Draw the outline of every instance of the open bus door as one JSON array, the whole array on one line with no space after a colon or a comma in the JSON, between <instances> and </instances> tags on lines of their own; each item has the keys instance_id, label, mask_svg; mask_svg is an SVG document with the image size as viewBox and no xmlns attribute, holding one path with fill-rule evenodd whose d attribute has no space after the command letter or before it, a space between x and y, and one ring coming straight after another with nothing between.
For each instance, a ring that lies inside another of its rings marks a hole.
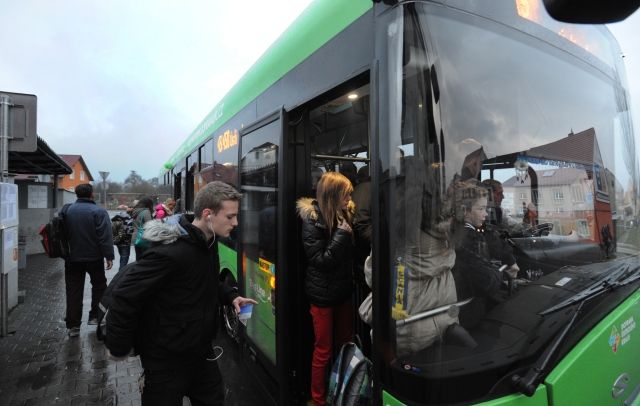
<instances>
[{"instance_id":1,"label":"open bus door","mask_svg":"<svg viewBox=\"0 0 640 406\"><path fill-rule=\"evenodd\" d=\"M239 184L242 197L239 220L239 246L238 255L239 283L246 297L254 298L259 304L253 307L252 317L247 321L241 353L251 372L274 404L286 404L290 391L291 357L287 349L291 348L295 330L290 328L289 313L291 295L287 293L288 288L286 259L288 247L286 239L289 222L294 218L292 202L294 198L287 195L287 182L285 169L287 165L285 134L286 112L282 108L273 113L244 128L240 133L239 162Z\"/></svg>"},{"instance_id":2,"label":"open bus door","mask_svg":"<svg viewBox=\"0 0 640 406\"><path fill-rule=\"evenodd\" d=\"M354 188L352 199L356 200L357 195L363 198L363 202L356 202L356 206L367 203L370 198L369 160L370 75L368 71L356 76L291 111L289 123L289 144L292 157L287 175L292 177L289 184L295 189L295 199L286 202L293 204L298 198L305 197L315 198L317 182L323 174L329 171L340 172L353 182ZM312 321L309 311L309 302L305 292L305 269L307 264L302 242L300 220L292 209L289 219L292 223L289 230L287 259L289 266L289 296L293 307L289 310L294 328L292 335L296 341L288 350L291 355L295 376L292 386L294 399L290 402L280 404L297 404L309 400L310 376L314 337ZM361 280L354 292L353 303L355 332L362 338L365 349L369 347L369 330L358 317L357 308L366 294L362 288L365 281ZM361 265L371 249L367 242L365 247L356 247L357 257L362 252ZM357 258L354 262L354 275L363 275Z\"/></svg>"}]
</instances>

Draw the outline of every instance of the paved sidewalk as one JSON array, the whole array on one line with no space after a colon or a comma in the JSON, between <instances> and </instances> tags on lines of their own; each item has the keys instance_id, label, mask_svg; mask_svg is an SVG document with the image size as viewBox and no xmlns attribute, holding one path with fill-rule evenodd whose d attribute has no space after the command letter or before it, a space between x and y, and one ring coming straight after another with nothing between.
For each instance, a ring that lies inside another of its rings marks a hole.
<instances>
[{"instance_id":1,"label":"paved sidewalk","mask_svg":"<svg viewBox=\"0 0 640 406\"><path fill-rule=\"evenodd\" d=\"M90 307L91 291L89 277L86 277L83 307L83 321L79 338L68 338L64 321L65 309L64 264L62 260L49 258L44 255L30 255L27 261L27 268L19 271L19 289L25 292L25 300L10 312L9 319L9 336L0 338L0 406L71 405L117 405L121 406L140 405L137 381L142 371L138 357L133 357L118 362L107 359L105 346L96 339L95 326L86 325ZM225 351L225 356L219 363L225 380L227 405L261 405L258 391L243 380L243 372L232 360L232 355L226 356L229 351ZM230 345L223 332L219 331L217 343L227 350ZM117 271L117 250L113 270L106 272L109 281Z\"/></svg>"}]
</instances>

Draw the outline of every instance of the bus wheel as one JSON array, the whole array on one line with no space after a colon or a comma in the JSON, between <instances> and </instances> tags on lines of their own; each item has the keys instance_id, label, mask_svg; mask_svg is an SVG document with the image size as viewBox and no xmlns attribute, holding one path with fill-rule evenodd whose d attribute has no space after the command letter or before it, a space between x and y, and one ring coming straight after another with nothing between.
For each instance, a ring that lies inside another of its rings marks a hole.
<instances>
[{"instance_id":1,"label":"bus wheel","mask_svg":"<svg viewBox=\"0 0 640 406\"><path fill-rule=\"evenodd\" d=\"M238 340L239 321L238 317L233 306L225 305L223 308L223 317L226 331L229 336L234 339Z\"/></svg>"}]
</instances>

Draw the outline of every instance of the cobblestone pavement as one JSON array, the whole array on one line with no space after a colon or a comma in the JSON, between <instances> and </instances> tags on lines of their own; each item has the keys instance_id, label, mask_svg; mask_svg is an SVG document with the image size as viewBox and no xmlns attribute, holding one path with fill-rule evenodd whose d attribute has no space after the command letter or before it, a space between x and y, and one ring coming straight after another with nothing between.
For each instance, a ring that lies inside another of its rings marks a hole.
<instances>
[{"instance_id":1,"label":"cobblestone pavement","mask_svg":"<svg viewBox=\"0 0 640 406\"><path fill-rule=\"evenodd\" d=\"M108 359L105 346L95 337L95 326L87 326L87 321L91 297L91 284L86 276L83 309L83 320L80 337L68 338L64 320L65 309L64 264L62 260L49 258L44 255L30 255L27 260L27 268L19 271L19 290L25 292L24 302L12 310L9 316L9 336L0 338L0 405L20 406L53 405L141 405L137 382L142 370L138 357L130 357L124 361L115 361ZM226 386L226 405L261 405L258 390L241 378L247 375L233 361L232 351L226 351L220 363ZM216 344L228 350L232 343L221 331ZM116 258L113 269L106 272L109 281L117 271L118 258L116 249Z\"/></svg>"}]
</instances>

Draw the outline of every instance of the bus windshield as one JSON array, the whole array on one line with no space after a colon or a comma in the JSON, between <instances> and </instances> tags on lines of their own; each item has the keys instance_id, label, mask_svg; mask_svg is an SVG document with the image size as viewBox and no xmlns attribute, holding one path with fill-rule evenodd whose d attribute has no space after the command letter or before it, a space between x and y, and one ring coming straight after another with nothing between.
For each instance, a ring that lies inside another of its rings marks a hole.
<instances>
[{"instance_id":1,"label":"bus windshield","mask_svg":"<svg viewBox=\"0 0 640 406\"><path fill-rule=\"evenodd\" d=\"M423 2L411 2L397 8L397 17L387 26L385 72L388 89L388 123L381 125L381 198L382 226L390 238L379 239L385 253L378 271L386 273L385 331L394 349L389 376L400 390L417 392L421 403L438 404L474 401L497 397L497 382L511 372L525 368L541 354L571 315L571 308L547 314L540 313L576 295L622 267L637 266L640 237L638 225L638 165L622 72L614 61L619 51L612 36L604 28L587 28L580 42L558 31L554 31L523 15L514 2L500 2L492 16L489 3L483 3L483 13Z\"/></svg>"}]
</instances>

